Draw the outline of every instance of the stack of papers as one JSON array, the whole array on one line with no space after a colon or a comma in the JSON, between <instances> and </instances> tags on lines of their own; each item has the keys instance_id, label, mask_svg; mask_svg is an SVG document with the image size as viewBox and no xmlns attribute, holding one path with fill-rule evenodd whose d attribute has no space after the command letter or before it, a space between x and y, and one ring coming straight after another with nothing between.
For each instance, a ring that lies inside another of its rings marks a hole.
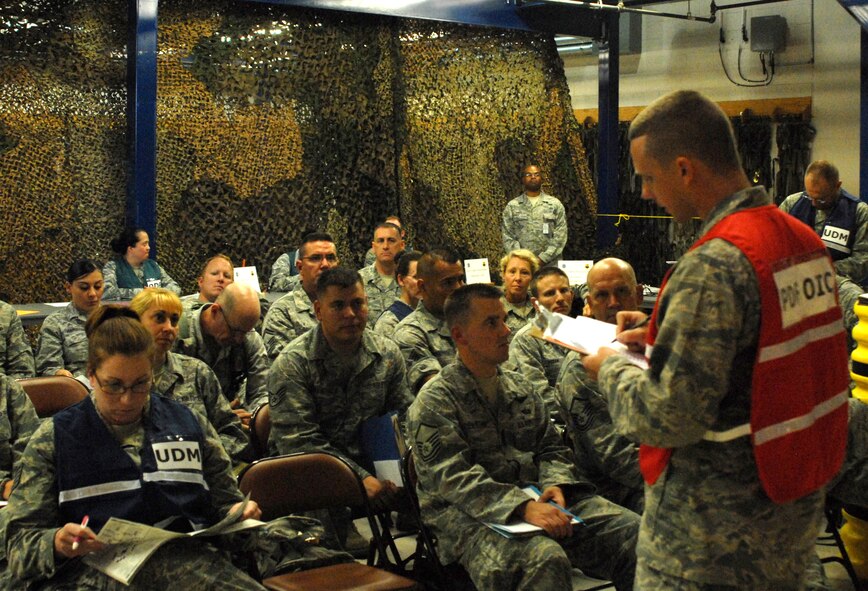
<instances>
[{"instance_id":1,"label":"stack of papers","mask_svg":"<svg viewBox=\"0 0 868 591\"><path fill-rule=\"evenodd\" d=\"M506 524L499 524L491 522L485 522L485 525L502 536L509 538L521 537L538 534L544 532L543 528L521 520ZM572 517L571 523L579 525L584 525L583 520L569 512L568 510L550 500L549 503L557 508L562 512ZM522 489L532 500L538 500L541 494L538 488L534 486L529 486Z\"/></svg>"}]
</instances>

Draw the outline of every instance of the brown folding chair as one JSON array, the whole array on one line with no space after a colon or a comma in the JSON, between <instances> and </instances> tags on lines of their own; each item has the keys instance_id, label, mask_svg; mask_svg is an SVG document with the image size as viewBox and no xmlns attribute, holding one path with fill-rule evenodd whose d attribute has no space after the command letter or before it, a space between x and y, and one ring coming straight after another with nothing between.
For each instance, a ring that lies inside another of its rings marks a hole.
<instances>
[{"instance_id":1,"label":"brown folding chair","mask_svg":"<svg viewBox=\"0 0 868 591\"><path fill-rule=\"evenodd\" d=\"M362 509L367 517L376 544L382 549L383 542L369 506L364 486L358 476L346 462L330 454L318 452L312 452L266 458L253 462L240 475L239 488L259 504L264 521L291 514L335 507L350 507ZM317 568L295 573L280 574L261 581L267 589L284 591L336 591L353 590L380 591L421 589L415 581L378 568L354 562Z\"/></svg>"},{"instance_id":2,"label":"brown folding chair","mask_svg":"<svg viewBox=\"0 0 868 591\"><path fill-rule=\"evenodd\" d=\"M40 418L50 417L67 407L80 401L88 395L88 390L84 385L75 379L64 376L48 376L46 377L28 378L17 380L27 394Z\"/></svg>"},{"instance_id":3,"label":"brown folding chair","mask_svg":"<svg viewBox=\"0 0 868 591\"><path fill-rule=\"evenodd\" d=\"M270 405L267 403L256 409L250 419L249 428L249 433L256 460L268 456L268 440L271 428L270 415Z\"/></svg>"}]
</instances>

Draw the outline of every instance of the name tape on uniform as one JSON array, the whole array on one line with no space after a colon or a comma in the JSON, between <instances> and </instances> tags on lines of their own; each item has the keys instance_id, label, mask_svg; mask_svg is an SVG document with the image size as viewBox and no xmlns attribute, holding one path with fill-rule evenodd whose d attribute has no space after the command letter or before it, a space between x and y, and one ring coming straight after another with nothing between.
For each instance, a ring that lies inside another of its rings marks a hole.
<instances>
[{"instance_id":1,"label":"name tape on uniform","mask_svg":"<svg viewBox=\"0 0 868 591\"><path fill-rule=\"evenodd\" d=\"M174 470L185 469L202 470L202 457L199 442L173 441L171 442L154 443L152 446L155 455L157 466L159 470Z\"/></svg>"},{"instance_id":2,"label":"name tape on uniform","mask_svg":"<svg viewBox=\"0 0 868 591\"><path fill-rule=\"evenodd\" d=\"M849 240L850 230L827 225L823 229L822 238L823 242L837 245L846 248Z\"/></svg>"},{"instance_id":3,"label":"name tape on uniform","mask_svg":"<svg viewBox=\"0 0 868 591\"><path fill-rule=\"evenodd\" d=\"M835 273L829 260L825 257L820 257L790 266L774 273L774 280L779 293L779 298L782 320L782 328L787 328L807 317L822 313L837 306L835 291L836 286Z\"/></svg>"}]
</instances>

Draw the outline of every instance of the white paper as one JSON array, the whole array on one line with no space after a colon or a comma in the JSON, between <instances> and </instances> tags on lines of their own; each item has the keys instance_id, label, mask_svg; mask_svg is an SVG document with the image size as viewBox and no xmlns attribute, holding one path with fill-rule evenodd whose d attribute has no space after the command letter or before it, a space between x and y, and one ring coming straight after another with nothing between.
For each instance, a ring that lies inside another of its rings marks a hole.
<instances>
[{"instance_id":1,"label":"white paper","mask_svg":"<svg viewBox=\"0 0 868 591\"><path fill-rule=\"evenodd\" d=\"M648 364L644 356L631 351L623 344L616 340L616 325L597 320L593 318L581 316L574 318L558 313L553 313L543 307L539 307L540 312L531 331L532 335L545 340L585 354L594 354L602 347L607 347L617 351L635 365L647 370Z\"/></svg>"},{"instance_id":2,"label":"white paper","mask_svg":"<svg viewBox=\"0 0 868 591\"><path fill-rule=\"evenodd\" d=\"M586 283L588 273L593 265L593 260L560 260L558 263L558 268L565 272L569 279L570 285L582 285Z\"/></svg>"},{"instance_id":3,"label":"white paper","mask_svg":"<svg viewBox=\"0 0 868 591\"><path fill-rule=\"evenodd\" d=\"M400 460L384 460L380 461L374 461L374 467L377 480L387 480L392 482L399 487L403 486L403 480L401 474L401 464Z\"/></svg>"},{"instance_id":4,"label":"white paper","mask_svg":"<svg viewBox=\"0 0 868 591\"><path fill-rule=\"evenodd\" d=\"M485 525L501 535L508 538L518 537L540 533L544 531L541 527L520 520L505 524L501 524L490 522L485 522ZM539 500L540 492L533 486L528 486L520 489L527 495L535 501ZM549 501L563 512L571 516L573 524L584 524L581 520L564 508Z\"/></svg>"},{"instance_id":5,"label":"white paper","mask_svg":"<svg viewBox=\"0 0 868 591\"><path fill-rule=\"evenodd\" d=\"M70 303L68 302L51 302L45 304L52 307L56 307L60 308L65 307Z\"/></svg>"},{"instance_id":6,"label":"white paper","mask_svg":"<svg viewBox=\"0 0 868 591\"><path fill-rule=\"evenodd\" d=\"M97 540L107 545L104 550L84 556L82 560L91 567L124 584L128 585L144 564L161 545L173 539L227 534L264 525L264 522L252 519L239 520L249 499L249 494L235 511L229 513L219 522L208 528L186 534L169 531L143 524L112 517L99 532Z\"/></svg>"},{"instance_id":7,"label":"white paper","mask_svg":"<svg viewBox=\"0 0 868 591\"><path fill-rule=\"evenodd\" d=\"M248 266L244 267L234 267L234 281L238 283L250 285L257 293L261 293L256 266Z\"/></svg>"},{"instance_id":8,"label":"white paper","mask_svg":"<svg viewBox=\"0 0 868 591\"><path fill-rule=\"evenodd\" d=\"M467 284L478 283L491 283L491 280L489 268L489 262L487 258L482 258L480 259L470 259L464 260L465 281Z\"/></svg>"}]
</instances>

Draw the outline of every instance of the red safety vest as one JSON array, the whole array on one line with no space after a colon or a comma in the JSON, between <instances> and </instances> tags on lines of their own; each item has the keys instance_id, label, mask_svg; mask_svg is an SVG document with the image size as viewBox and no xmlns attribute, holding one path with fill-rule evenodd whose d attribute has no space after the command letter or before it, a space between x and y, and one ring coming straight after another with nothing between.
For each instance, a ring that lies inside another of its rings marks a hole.
<instances>
[{"instance_id":1,"label":"red safety vest","mask_svg":"<svg viewBox=\"0 0 868 591\"><path fill-rule=\"evenodd\" d=\"M834 268L822 243L812 229L780 211L772 205L738 211L724 218L692 246L691 250L712 239L720 238L738 247L754 267L759 284L762 311L758 350L752 377L751 410L750 423L722 432L707 432L703 439L722 443L746 435L751 435L758 474L764 490L773 502L783 504L818 490L838 472L845 454L848 414L847 406L848 390L847 346L837 294ZM654 484L667 465L672 450L643 445L640 449L640 468L647 483ZM647 342L652 347L656 336L659 305L666 283L665 278L651 319Z\"/></svg>"}]
</instances>

